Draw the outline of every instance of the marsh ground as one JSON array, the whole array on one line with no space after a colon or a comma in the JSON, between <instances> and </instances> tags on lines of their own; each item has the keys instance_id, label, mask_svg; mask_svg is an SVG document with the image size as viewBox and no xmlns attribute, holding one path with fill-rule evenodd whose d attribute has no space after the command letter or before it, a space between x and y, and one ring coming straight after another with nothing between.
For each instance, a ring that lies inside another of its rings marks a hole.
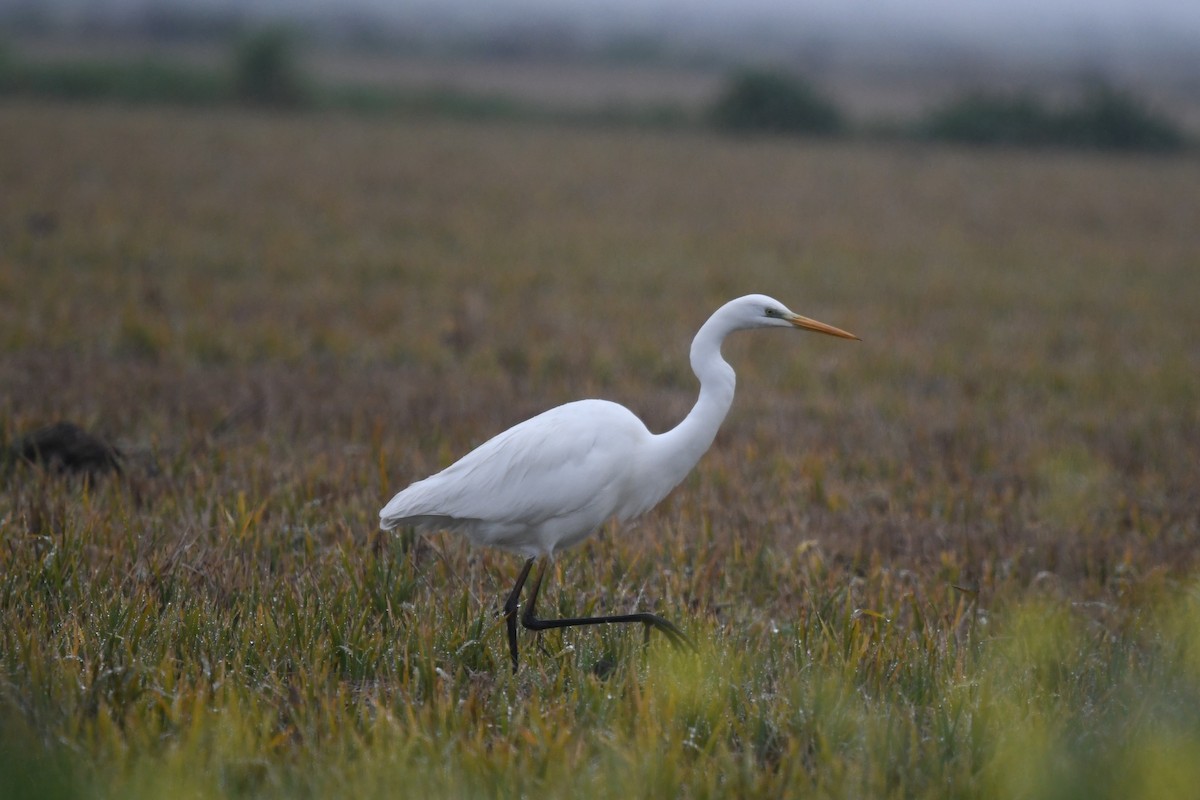
<instances>
[{"instance_id":1,"label":"marsh ground","mask_svg":"<svg viewBox=\"0 0 1200 800\"><path fill-rule=\"evenodd\" d=\"M559 126L7 104L0 112L0 428L5 438L66 418L111 436L128 455L124 478L89 485L15 465L0 496L3 746L7 786L42 795L376 796L405 787L438 795L709 796L1157 796L1200 779L1197 537L1200 533L1200 160L757 140ZM667 614L703 644L694 659L628 631L577 631L526 639L527 667L511 677L494 613L519 564L448 537L379 536L374 514L390 494L526 415L583 395L620 400L660 430L683 415L695 397L685 353L694 329L726 298L768 292L801 312L856 332L863 342L763 333L732 339L725 353L738 370L740 395L713 449L682 487L636 525L609 528L559 560L547 607L573 613L640 606Z\"/></svg>"}]
</instances>

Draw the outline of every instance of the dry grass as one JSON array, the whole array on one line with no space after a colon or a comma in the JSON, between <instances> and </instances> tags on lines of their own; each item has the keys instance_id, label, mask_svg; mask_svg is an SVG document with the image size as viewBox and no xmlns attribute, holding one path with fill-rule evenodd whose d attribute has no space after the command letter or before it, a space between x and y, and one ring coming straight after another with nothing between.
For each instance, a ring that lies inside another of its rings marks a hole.
<instances>
[{"instance_id":1,"label":"dry grass","mask_svg":"<svg viewBox=\"0 0 1200 800\"><path fill-rule=\"evenodd\" d=\"M125 479L87 486L18 466L0 496L1 785L33 795L216 796L434 795L711 796L1166 796L1200 778L1200 619L1194 579L1200 530L1200 225L1200 163L1193 159L1129 159L767 142L524 126L365 122L313 116L221 115L7 105L0 155L0 430L5 438L63 417L109 434L130 454ZM526 641L527 668L512 678L493 615L518 563L449 538L378 537L374 512L392 492L530 413L584 395L625 402L657 430L674 423L695 398L685 353L692 331L725 298L757 290L862 336L862 344L765 333L730 341L742 391L715 447L681 489L634 527L610 529L560 560L546 610L658 609L703 643L696 659L629 632L574 631ZM603 681L591 669L616 658L617 671Z\"/></svg>"}]
</instances>

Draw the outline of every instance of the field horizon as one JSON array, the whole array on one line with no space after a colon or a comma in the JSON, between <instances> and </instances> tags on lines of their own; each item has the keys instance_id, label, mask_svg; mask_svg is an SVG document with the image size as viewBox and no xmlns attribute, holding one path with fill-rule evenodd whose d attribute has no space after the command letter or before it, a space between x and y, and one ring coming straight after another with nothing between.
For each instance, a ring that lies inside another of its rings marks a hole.
<instances>
[{"instance_id":1,"label":"field horizon","mask_svg":"<svg viewBox=\"0 0 1200 800\"><path fill-rule=\"evenodd\" d=\"M919 126L938 109L972 96L1021 97L1062 110L1104 85L1134 101L1139 108L1167 121L1193 143L1200 128L1200 98L1190 77L1194 71L1186 51L1156 51L1159 57L1136 68L1130 62L1102 69L1068 58L1029 59L981 52L851 47L836 57L837 47L810 60L791 55L774 59L680 54L628 59L615 54L572 57L564 53L497 53L486 48L455 50L339 46L296 35L291 56L292 77L303 82L299 88L322 97L318 102L373 113L552 118L594 126L605 123L637 126L682 127L699 125L735 76L748 67L768 68L806 81L840 108L858 136L887 138ZM85 78L87 70L103 73L121 64L131 68L124 81L111 79L110 98L145 102L158 91L158 102L170 101L170 80L175 80L178 104L215 104L239 48L236 37L187 42L129 33L88 36L46 33L12 36L7 67L25 63L35 69L74 64L78 68L32 82L66 97L99 90L102 80Z\"/></svg>"},{"instance_id":2,"label":"field horizon","mask_svg":"<svg viewBox=\"0 0 1200 800\"><path fill-rule=\"evenodd\" d=\"M0 793L33 797L515 796L1182 797L1200 781L1200 557L1200 270L1200 158L966 150L915 143L817 142L562 125L8 102L0 113L0 443L63 419L105 435L126 453L123 474L88 482L15 461L4 465L0 510ZM452 535L379 534L376 511L393 493L514 423L560 402L598 396L625 404L657 432L678 422L696 399L686 351L696 329L724 300L755 291L861 336L862 343L780 332L739 333L724 348L740 384L733 409L711 450L680 488L637 523L611 526L557 559L543 610L566 615L651 610L677 622L701 647L693 657L633 630L522 634L522 671L512 676L497 613L520 559L470 546Z\"/></svg>"}]
</instances>

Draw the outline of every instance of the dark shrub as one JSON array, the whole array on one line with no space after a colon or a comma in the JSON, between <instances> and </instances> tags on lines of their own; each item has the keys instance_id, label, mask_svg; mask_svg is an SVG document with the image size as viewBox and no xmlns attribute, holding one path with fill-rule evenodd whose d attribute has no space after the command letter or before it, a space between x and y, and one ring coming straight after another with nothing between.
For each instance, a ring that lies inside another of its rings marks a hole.
<instances>
[{"instance_id":1,"label":"dark shrub","mask_svg":"<svg viewBox=\"0 0 1200 800\"><path fill-rule=\"evenodd\" d=\"M234 58L234 84L236 97L250 104L280 107L295 107L303 105L310 100L309 86L299 66L293 36L285 29L269 29L248 36L238 45Z\"/></svg>"},{"instance_id":2,"label":"dark shrub","mask_svg":"<svg viewBox=\"0 0 1200 800\"><path fill-rule=\"evenodd\" d=\"M1079 105L1062 113L1060 122L1062 143L1073 146L1098 149L1167 151L1180 149L1186 145L1186 137L1176 125L1164 117L1157 115L1131 94L1106 84L1099 84L1089 90Z\"/></svg>"},{"instance_id":3,"label":"dark shrub","mask_svg":"<svg viewBox=\"0 0 1200 800\"><path fill-rule=\"evenodd\" d=\"M787 133L817 135L830 135L842 132L845 128L843 117L836 106L803 81L783 73L768 71L746 71L734 77L715 103L711 113L713 123L722 129L741 132Z\"/></svg>"}]
</instances>

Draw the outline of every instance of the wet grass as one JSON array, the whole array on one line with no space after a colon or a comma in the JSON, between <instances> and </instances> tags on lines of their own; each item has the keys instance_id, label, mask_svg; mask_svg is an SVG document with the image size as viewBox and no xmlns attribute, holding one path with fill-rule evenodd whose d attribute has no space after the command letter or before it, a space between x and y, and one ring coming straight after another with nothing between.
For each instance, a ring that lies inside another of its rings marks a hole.
<instances>
[{"instance_id":1,"label":"wet grass","mask_svg":"<svg viewBox=\"0 0 1200 800\"><path fill-rule=\"evenodd\" d=\"M112 437L128 455L123 478L89 483L10 464L0 500L0 791L13 796L811 796L1184 797L1200 779L1200 596L1195 579L1200 518L1200 272L1200 162L1190 159L968 153L930 147L777 143L532 125L374 122L327 117L6 105L0 169L0 432L4 440L63 417ZM519 562L446 536L378 535L374 513L395 490L528 414L585 395L625 402L657 430L674 423L695 398L685 352L693 330L727 297L766 291L801 312L857 332L862 344L761 332L728 343L741 391L713 450L681 488L637 525L610 527L557 562L544 610L576 614L643 608L667 615L701 644L695 657L633 631L573 631L523 638L524 669L511 676L496 613Z\"/></svg>"}]
</instances>

